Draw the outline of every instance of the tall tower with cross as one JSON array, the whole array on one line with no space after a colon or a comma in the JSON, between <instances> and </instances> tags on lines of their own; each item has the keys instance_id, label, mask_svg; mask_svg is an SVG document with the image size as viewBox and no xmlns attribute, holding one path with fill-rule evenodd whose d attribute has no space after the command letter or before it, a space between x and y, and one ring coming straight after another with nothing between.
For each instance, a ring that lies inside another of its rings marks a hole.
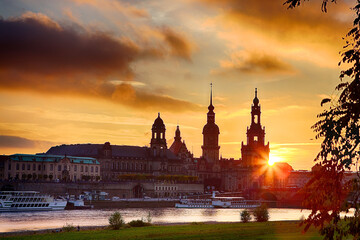
<instances>
[{"instance_id":1,"label":"tall tower with cross","mask_svg":"<svg viewBox=\"0 0 360 240\"><path fill-rule=\"evenodd\" d=\"M207 121L207 122L203 129L203 134L202 157L207 160L208 163L216 163L219 159L219 151L220 147L218 143L219 139L219 135L220 133L219 128L215 123L215 118L214 107L212 103L212 82L210 85L211 89L210 94L210 105L208 106Z\"/></svg>"}]
</instances>

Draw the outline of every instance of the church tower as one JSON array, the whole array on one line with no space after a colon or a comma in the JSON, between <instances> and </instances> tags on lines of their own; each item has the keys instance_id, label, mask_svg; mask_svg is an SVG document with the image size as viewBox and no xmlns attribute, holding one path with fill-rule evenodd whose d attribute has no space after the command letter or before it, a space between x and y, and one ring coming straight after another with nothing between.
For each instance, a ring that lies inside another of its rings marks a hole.
<instances>
[{"instance_id":1,"label":"church tower","mask_svg":"<svg viewBox=\"0 0 360 240\"><path fill-rule=\"evenodd\" d=\"M265 144L265 127L261 127L261 108L259 104L259 100L257 96L257 90L255 87L255 98L253 99L253 103L251 109L251 125L247 129L247 144L245 145L242 143L241 149L243 164L246 167L254 167L261 166L268 163L269 155L269 143Z\"/></svg>"},{"instance_id":2,"label":"church tower","mask_svg":"<svg viewBox=\"0 0 360 240\"><path fill-rule=\"evenodd\" d=\"M163 121L160 117L160 113L158 113L158 117L155 120L153 125L152 126L152 138L150 144L150 146L152 153L153 156L165 156L166 151L167 147L165 135L165 130L166 132L165 126Z\"/></svg>"},{"instance_id":3,"label":"church tower","mask_svg":"<svg viewBox=\"0 0 360 240\"><path fill-rule=\"evenodd\" d=\"M207 122L203 129L203 144L202 148L203 152L202 157L208 161L206 162L212 163L216 163L219 159L219 151L220 147L218 144L218 140L220 132L219 133L219 128L215 123L215 118L214 107L212 103L212 85L211 83L210 104L208 108L207 118Z\"/></svg>"}]
</instances>

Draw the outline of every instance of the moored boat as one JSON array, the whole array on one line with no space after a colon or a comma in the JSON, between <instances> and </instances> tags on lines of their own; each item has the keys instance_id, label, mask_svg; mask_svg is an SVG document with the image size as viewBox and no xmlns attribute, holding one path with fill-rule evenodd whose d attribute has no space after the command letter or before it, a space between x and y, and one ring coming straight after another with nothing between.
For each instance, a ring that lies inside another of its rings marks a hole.
<instances>
[{"instance_id":1,"label":"moored boat","mask_svg":"<svg viewBox=\"0 0 360 240\"><path fill-rule=\"evenodd\" d=\"M0 191L0 212L5 212L28 211L47 211L62 210L66 207L67 201L63 199L55 199L51 196L34 191Z\"/></svg>"},{"instance_id":2,"label":"moored boat","mask_svg":"<svg viewBox=\"0 0 360 240\"><path fill-rule=\"evenodd\" d=\"M260 201L252 200L246 200L242 197L216 197L214 192L213 195L210 199L182 199L181 198L180 203L176 203L175 206L177 208L237 208L241 209L246 208L255 208L261 205Z\"/></svg>"}]
</instances>

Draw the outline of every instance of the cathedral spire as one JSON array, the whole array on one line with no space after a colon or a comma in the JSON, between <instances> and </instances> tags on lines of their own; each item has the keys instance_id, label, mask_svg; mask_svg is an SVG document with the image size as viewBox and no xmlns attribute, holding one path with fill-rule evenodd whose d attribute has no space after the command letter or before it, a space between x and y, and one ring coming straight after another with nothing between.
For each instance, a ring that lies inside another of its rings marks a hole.
<instances>
[{"instance_id":1,"label":"cathedral spire","mask_svg":"<svg viewBox=\"0 0 360 240\"><path fill-rule=\"evenodd\" d=\"M211 113L214 109L214 107L212 103L212 83L210 83L211 90L210 93L210 104L208 108L210 112L211 110Z\"/></svg>"},{"instance_id":2,"label":"cathedral spire","mask_svg":"<svg viewBox=\"0 0 360 240\"><path fill-rule=\"evenodd\" d=\"M259 102L259 100L257 96L257 88L255 88L255 98L253 100L254 105L257 106L258 106Z\"/></svg>"},{"instance_id":3,"label":"cathedral spire","mask_svg":"<svg viewBox=\"0 0 360 240\"><path fill-rule=\"evenodd\" d=\"M210 105L212 105L212 83L210 83L211 90L210 97Z\"/></svg>"}]
</instances>

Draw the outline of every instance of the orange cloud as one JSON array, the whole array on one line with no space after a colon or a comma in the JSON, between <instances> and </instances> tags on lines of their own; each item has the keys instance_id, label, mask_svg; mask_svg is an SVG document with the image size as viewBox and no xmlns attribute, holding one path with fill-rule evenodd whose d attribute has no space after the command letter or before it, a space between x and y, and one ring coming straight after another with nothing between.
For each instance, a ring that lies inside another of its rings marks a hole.
<instances>
[{"instance_id":1,"label":"orange cloud","mask_svg":"<svg viewBox=\"0 0 360 240\"><path fill-rule=\"evenodd\" d=\"M179 57L183 58L190 61L193 48L193 46L185 37L169 28L164 28L162 31L166 43L170 46L172 54Z\"/></svg>"},{"instance_id":2,"label":"orange cloud","mask_svg":"<svg viewBox=\"0 0 360 240\"><path fill-rule=\"evenodd\" d=\"M203 110L201 106L185 101L173 98L169 96L164 95L160 95L144 91L137 90L129 84L124 83L117 86L111 97L113 101L118 101L122 102L131 107L140 109L163 110L171 112L182 112L191 110L192 111L201 111Z\"/></svg>"},{"instance_id":3,"label":"orange cloud","mask_svg":"<svg viewBox=\"0 0 360 240\"><path fill-rule=\"evenodd\" d=\"M121 104L139 109L152 107L171 111L196 110L197 106L188 102L157 94L137 90L131 86L123 85L116 87L112 80L117 78L121 81L130 81L134 78L135 74L130 65L138 60L160 59L169 54L173 56L189 60L191 56L190 44L185 38L169 28L163 31L164 38L163 42L169 46L170 50L166 48L148 45L144 47L138 45L129 39L120 39L109 33L86 30L79 25L73 26L63 26L59 24L42 14L28 13L20 17L7 19L0 19L0 51L0 89L17 91L18 90L32 91L47 94L68 94L89 97L96 97L114 101Z\"/></svg>"},{"instance_id":4,"label":"orange cloud","mask_svg":"<svg viewBox=\"0 0 360 240\"><path fill-rule=\"evenodd\" d=\"M234 71L242 73L253 74L251 73L259 74L266 73L264 74L274 73L278 74L279 73L288 74L294 72L292 66L275 56L263 53L253 52L249 52L242 51L231 54L231 60L224 60L220 61L220 66L223 68L218 71L221 73L231 72Z\"/></svg>"},{"instance_id":5,"label":"orange cloud","mask_svg":"<svg viewBox=\"0 0 360 240\"><path fill-rule=\"evenodd\" d=\"M210 0L199 0L208 6L212 6L219 11L219 15L216 19L217 23L225 30L219 32L219 37L227 41L228 45L231 49L239 50L241 48L248 51L261 50L268 54L275 55L282 58L305 61L322 66L331 67L335 68L339 58L337 53L341 51L343 43L342 38L351 27L352 13L350 7L346 1L341 1L328 7L328 14L321 12L321 4L315 1L304 2L301 7L289 10L284 4L284 0L265 1L261 0L245 1L247 0L226 0L222 1Z\"/></svg>"}]
</instances>

